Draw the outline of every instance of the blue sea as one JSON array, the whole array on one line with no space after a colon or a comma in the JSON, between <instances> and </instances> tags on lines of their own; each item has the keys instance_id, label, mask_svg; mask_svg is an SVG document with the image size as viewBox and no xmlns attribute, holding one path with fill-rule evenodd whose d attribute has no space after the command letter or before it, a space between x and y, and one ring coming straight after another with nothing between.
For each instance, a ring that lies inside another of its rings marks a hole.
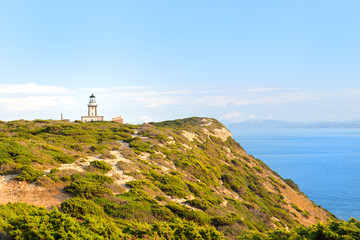
<instances>
[{"instance_id":1,"label":"blue sea","mask_svg":"<svg viewBox=\"0 0 360 240\"><path fill-rule=\"evenodd\" d=\"M312 200L317 204L327 209L341 219L348 220L351 216L360 220L360 129L286 129L266 130L262 129L260 130L238 130L232 134L234 139L241 144L244 149L250 154L266 163L270 167L284 178L289 178L299 185L300 189Z\"/></svg>"}]
</instances>

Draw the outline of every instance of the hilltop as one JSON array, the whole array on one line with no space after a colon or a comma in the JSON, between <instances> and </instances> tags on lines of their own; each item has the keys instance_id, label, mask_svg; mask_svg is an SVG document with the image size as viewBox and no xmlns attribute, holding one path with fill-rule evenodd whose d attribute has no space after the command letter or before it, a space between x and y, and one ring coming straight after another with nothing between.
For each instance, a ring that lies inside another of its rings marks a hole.
<instances>
[{"instance_id":1,"label":"hilltop","mask_svg":"<svg viewBox=\"0 0 360 240\"><path fill-rule=\"evenodd\" d=\"M292 180L284 179L260 160L246 153L239 143L233 140L231 133L219 122L213 118L193 118L138 125L131 125L112 122L68 122L45 120L0 122L0 205L0 232L5 236L24 238L31 236L49 236L68 239L130 239L131 237L153 239L220 239L224 237L234 239L249 232L259 233L279 229L295 229L300 226L309 226L320 222L325 223L331 220L337 221L331 213L318 206L304 195Z\"/></svg>"}]
</instances>

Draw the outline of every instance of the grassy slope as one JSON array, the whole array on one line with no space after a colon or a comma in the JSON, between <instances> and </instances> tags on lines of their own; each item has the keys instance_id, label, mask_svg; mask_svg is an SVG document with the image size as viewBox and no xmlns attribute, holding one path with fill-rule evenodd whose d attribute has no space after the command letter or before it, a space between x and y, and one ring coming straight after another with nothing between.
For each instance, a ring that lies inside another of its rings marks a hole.
<instances>
[{"instance_id":1,"label":"grassy slope","mask_svg":"<svg viewBox=\"0 0 360 240\"><path fill-rule=\"evenodd\" d=\"M296 188L296 184L289 180L285 181L262 162L249 155L231 138L231 134L217 120L204 118L189 118L185 119L140 125L124 125L112 122L76 123L53 121L17 121L0 123L0 174L17 174L17 179L53 187L60 186L73 197L65 201L61 206L62 211L70 214L74 217L86 219L96 216L114 224L114 234L135 235L141 238L145 234L152 236L164 234L164 228L171 232L194 224L192 232L200 234L203 239L218 238L218 230L230 239L249 231L263 232L272 229L294 228L302 224L307 226L320 221L326 222L332 215L314 204ZM81 172L57 170L64 164L74 163L78 165L85 161L87 156L100 156L98 161L92 161ZM142 233L129 231L129 224L150 224ZM118 184L118 178L127 179L136 179L126 183L125 187ZM6 220L0 226L10 234L15 234L8 229ZM112 169L118 169L118 174L107 173ZM15 208L11 204L2 208ZM164 223L163 228L153 227ZM116 159L116 153L122 157ZM11 219L9 215L3 219Z\"/></svg>"}]
</instances>

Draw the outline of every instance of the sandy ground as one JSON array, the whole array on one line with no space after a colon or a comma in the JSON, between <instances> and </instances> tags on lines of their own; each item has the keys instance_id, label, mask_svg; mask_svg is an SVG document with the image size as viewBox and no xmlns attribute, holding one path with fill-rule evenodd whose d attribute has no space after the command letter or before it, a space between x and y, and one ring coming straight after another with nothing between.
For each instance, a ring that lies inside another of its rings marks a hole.
<instances>
[{"instance_id":1,"label":"sandy ground","mask_svg":"<svg viewBox=\"0 0 360 240\"><path fill-rule=\"evenodd\" d=\"M8 175L6 176L0 176L0 204L12 203L17 202L24 202L38 206L43 206L47 208L51 208L54 206L60 206L61 202L65 200L71 196L63 192L61 188L54 188L54 187L47 189L37 185L34 183L28 183L23 181L19 181L12 179L17 175Z\"/></svg>"},{"instance_id":2,"label":"sandy ground","mask_svg":"<svg viewBox=\"0 0 360 240\"><path fill-rule=\"evenodd\" d=\"M0 204L19 202L24 202L38 206L43 206L50 209L54 206L60 206L61 202L71 197L72 196L62 191L64 186L54 187L54 185L48 186L41 186L34 183L28 183L23 181L19 181L14 178L18 175L7 175L5 176L0 176ZM113 166L112 170L105 175L115 178L115 182L114 183L124 187L126 182L134 180L136 179L131 176L126 175L116 164L119 161L129 162L130 161L122 156L119 151L112 151L111 153L117 157L114 159L101 159ZM61 170L75 170L79 172L84 172L86 167L89 166L90 162L94 160L98 160L100 156L93 156L86 159L79 160L74 163L68 164L63 164L58 168ZM50 170L45 170L45 174L50 172Z\"/></svg>"}]
</instances>

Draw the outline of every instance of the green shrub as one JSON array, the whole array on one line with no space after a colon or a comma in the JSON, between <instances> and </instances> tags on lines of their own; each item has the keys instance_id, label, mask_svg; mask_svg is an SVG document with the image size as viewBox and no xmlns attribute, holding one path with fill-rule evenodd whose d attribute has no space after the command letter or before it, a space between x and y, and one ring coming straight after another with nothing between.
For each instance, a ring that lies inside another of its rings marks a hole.
<instances>
[{"instance_id":1,"label":"green shrub","mask_svg":"<svg viewBox=\"0 0 360 240\"><path fill-rule=\"evenodd\" d=\"M304 212L295 204L292 203L290 204L292 208L293 208L297 211L301 213Z\"/></svg>"},{"instance_id":2,"label":"green shrub","mask_svg":"<svg viewBox=\"0 0 360 240\"><path fill-rule=\"evenodd\" d=\"M91 214L99 216L101 216L105 214L103 210L100 206L96 204L92 201L77 197L75 198L68 199L61 203L61 208L63 212L69 214L74 217L78 218L82 218L86 215Z\"/></svg>"},{"instance_id":3,"label":"green shrub","mask_svg":"<svg viewBox=\"0 0 360 240\"><path fill-rule=\"evenodd\" d=\"M164 175L155 174L155 172L153 172L152 177L156 179L159 183L157 185L162 191L168 195L172 196L176 196L182 198L184 198L189 194L187 186L179 177L171 175L168 174Z\"/></svg>"},{"instance_id":4,"label":"green shrub","mask_svg":"<svg viewBox=\"0 0 360 240\"><path fill-rule=\"evenodd\" d=\"M54 168L50 170L52 172L50 173L55 173L60 171L60 169L56 168Z\"/></svg>"},{"instance_id":5,"label":"green shrub","mask_svg":"<svg viewBox=\"0 0 360 240\"><path fill-rule=\"evenodd\" d=\"M90 146L90 150L94 153L98 153L102 154L103 152L107 150L108 151L111 149L108 146L104 145L97 144L95 145Z\"/></svg>"},{"instance_id":6,"label":"green shrub","mask_svg":"<svg viewBox=\"0 0 360 240\"><path fill-rule=\"evenodd\" d=\"M151 144L148 142L146 142L139 138L136 138L129 143L129 147L134 149L136 153L145 152L153 153L153 151L151 149Z\"/></svg>"},{"instance_id":7,"label":"green shrub","mask_svg":"<svg viewBox=\"0 0 360 240\"><path fill-rule=\"evenodd\" d=\"M212 206L213 205L209 202L205 200L194 199L192 200L187 200L186 203L193 207L200 209L205 211L206 210Z\"/></svg>"},{"instance_id":8,"label":"green shrub","mask_svg":"<svg viewBox=\"0 0 360 240\"><path fill-rule=\"evenodd\" d=\"M229 225L233 225L235 223L236 219L236 218L229 216L218 216L220 217L215 217L211 218L211 224L215 226L216 227Z\"/></svg>"},{"instance_id":9,"label":"green shrub","mask_svg":"<svg viewBox=\"0 0 360 240\"><path fill-rule=\"evenodd\" d=\"M60 163L68 164L70 163L74 163L76 160L73 156L67 155L64 153L60 152L56 152L52 151L51 154L53 156L54 160Z\"/></svg>"},{"instance_id":10,"label":"green shrub","mask_svg":"<svg viewBox=\"0 0 360 240\"><path fill-rule=\"evenodd\" d=\"M289 179L284 179L285 183L289 186L296 191L298 191L299 193L300 189L299 187L293 180Z\"/></svg>"},{"instance_id":11,"label":"green shrub","mask_svg":"<svg viewBox=\"0 0 360 240\"><path fill-rule=\"evenodd\" d=\"M100 182L92 180L92 179L81 178L71 182L70 186L65 186L64 191L72 194L75 196L77 196L89 199L99 197L105 196L112 195L112 192L107 188L103 186Z\"/></svg>"},{"instance_id":12,"label":"green shrub","mask_svg":"<svg viewBox=\"0 0 360 240\"><path fill-rule=\"evenodd\" d=\"M130 181L126 183L126 186L132 188L136 188L143 189L143 186L149 186L152 184L148 181L143 179L138 179L136 180Z\"/></svg>"},{"instance_id":13,"label":"green shrub","mask_svg":"<svg viewBox=\"0 0 360 240\"><path fill-rule=\"evenodd\" d=\"M175 217L174 213L168 208L164 206L156 204L157 205L152 205L151 208L152 213L156 219L164 221L173 221Z\"/></svg>"},{"instance_id":14,"label":"green shrub","mask_svg":"<svg viewBox=\"0 0 360 240\"><path fill-rule=\"evenodd\" d=\"M96 173L88 172L84 175L84 174L77 173L72 175L71 178L73 180L82 179L80 178L85 178L90 180L95 181L101 184L108 183L110 184L114 182L114 179L110 177L100 174Z\"/></svg>"},{"instance_id":15,"label":"green shrub","mask_svg":"<svg viewBox=\"0 0 360 240\"><path fill-rule=\"evenodd\" d=\"M20 175L16 177L16 179L22 181L33 182L39 177L43 175L44 175L42 171L36 170L31 166L27 165L26 165L21 168L21 170L22 170Z\"/></svg>"},{"instance_id":16,"label":"green shrub","mask_svg":"<svg viewBox=\"0 0 360 240\"><path fill-rule=\"evenodd\" d=\"M205 224L209 223L210 219L208 215L205 213L201 211L197 211L191 210L188 208L177 203L171 202L170 202L165 206L168 208L174 213L180 217L181 218L183 218L189 221L192 221L202 225Z\"/></svg>"},{"instance_id":17,"label":"green shrub","mask_svg":"<svg viewBox=\"0 0 360 240\"><path fill-rule=\"evenodd\" d=\"M114 182L114 179L110 177L100 174L94 173L86 173L86 178L91 179L93 179L97 181L102 184L106 183L110 183L110 184Z\"/></svg>"},{"instance_id":18,"label":"green shrub","mask_svg":"<svg viewBox=\"0 0 360 240\"><path fill-rule=\"evenodd\" d=\"M109 172L112 168L113 167L109 164L103 161L95 160L90 162L90 166L91 166L95 168L99 171L105 173Z\"/></svg>"},{"instance_id":19,"label":"green shrub","mask_svg":"<svg viewBox=\"0 0 360 240\"><path fill-rule=\"evenodd\" d=\"M61 213L56 208L48 213L46 210L33 210L25 217L21 214L18 216L9 220L8 223L9 225L5 228L7 234L11 237L15 239L101 239L101 236L94 231L90 231L82 224L78 222L73 218L65 214Z\"/></svg>"},{"instance_id":20,"label":"green shrub","mask_svg":"<svg viewBox=\"0 0 360 240\"><path fill-rule=\"evenodd\" d=\"M54 126L49 126L45 129L45 133L46 132L53 134L57 134L62 133L60 132L64 129L60 126L58 125L52 125Z\"/></svg>"},{"instance_id":21,"label":"green shrub","mask_svg":"<svg viewBox=\"0 0 360 240\"><path fill-rule=\"evenodd\" d=\"M149 193L144 191L144 190L136 188L134 188L123 194L119 197L123 196L132 198L133 200L142 201L146 201L152 203L157 204L157 201L151 197Z\"/></svg>"},{"instance_id":22,"label":"green shrub","mask_svg":"<svg viewBox=\"0 0 360 240\"><path fill-rule=\"evenodd\" d=\"M119 133L118 133L121 139L127 142L130 142L132 139L132 135L129 133L125 132L121 132Z\"/></svg>"},{"instance_id":23,"label":"green shrub","mask_svg":"<svg viewBox=\"0 0 360 240\"><path fill-rule=\"evenodd\" d=\"M60 181L60 177L55 173L49 173L51 174L47 174L47 178L48 176L52 181L56 183Z\"/></svg>"},{"instance_id":24,"label":"green shrub","mask_svg":"<svg viewBox=\"0 0 360 240\"><path fill-rule=\"evenodd\" d=\"M244 187L240 181L235 177L231 175L227 174L225 174L221 176L221 180L225 183L225 186L229 186L232 190L240 194L244 194L245 192Z\"/></svg>"},{"instance_id":25,"label":"green shrub","mask_svg":"<svg viewBox=\"0 0 360 240\"><path fill-rule=\"evenodd\" d=\"M166 201L167 199L165 196L161 195L157 195L155 198L159 201Z\"/></svg>"},{"instance_id":26,"label":"green shrub","mask_svg":"<svg viewBox=\"0 0 360 240\"><path fill-rule=\"evenodd\" d=\"M103 207L105 212L112 217L120 219L129 220L148 222L154 221L155 219L151 210L152 204L147 201L134 201L129 199L119 204L103 198L101 200L95 199L95 202L99 204ZM124 196L120 196L121 198Z\"/></svg>"}]
</instances>

